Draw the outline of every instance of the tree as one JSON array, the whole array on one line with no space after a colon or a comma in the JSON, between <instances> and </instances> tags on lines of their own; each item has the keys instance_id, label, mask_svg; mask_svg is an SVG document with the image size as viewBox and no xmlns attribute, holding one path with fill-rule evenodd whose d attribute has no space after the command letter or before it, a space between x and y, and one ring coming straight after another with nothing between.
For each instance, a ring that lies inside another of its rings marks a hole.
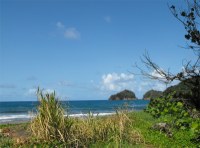
<instances>
[{"instance_id":1,"label":"tree","mask_svg":"<svg viewBox=\"0 0 200 148\"><path fill-rule=\"evenodd\" d=\"M187 0L186 2L187 6L187 10L179 11L177 11L177 8L173 5L168 7L173 15L176 19L182 23L186 31L185 38L188 42L188 44L186 48L191 50L196 56L196 58L193 63L192 61L188 61L184 64L183 65L183 70L178 73L174 74L172 73L168 70L163 70L158 64L154 63L147 52L143 55L142 61L147 68L147 70L142 69L138 66L136 65L137 67L140 71L142 75L151 79L153 79L161 81L168 84L175 80L177 80L185 84L191 90L191 94L189 100L196 108L200 110L200 33L199 29L200 21L200 0ZM156 75L151 74L150 71L152 71L156 72Z\"/></svg>"}]
</instances>

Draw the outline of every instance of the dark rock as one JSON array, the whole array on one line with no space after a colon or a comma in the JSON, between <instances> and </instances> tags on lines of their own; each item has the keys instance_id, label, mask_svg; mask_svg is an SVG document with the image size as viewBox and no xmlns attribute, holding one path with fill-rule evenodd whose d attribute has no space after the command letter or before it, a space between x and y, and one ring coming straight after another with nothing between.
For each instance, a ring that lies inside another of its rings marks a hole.
<instances>
[{"instance_id":1,"label":"dark rock","mask_svg":"<svg viewBox=\"0 0 200 148\"><path fill-rule=\"evenodd\" d=\"M153 125L151 129L160 131L161 132L165 133L168 137L172 137L173 136L169 125L166 123L155 123L157 124Z\"/></svg>"}]
</instances>

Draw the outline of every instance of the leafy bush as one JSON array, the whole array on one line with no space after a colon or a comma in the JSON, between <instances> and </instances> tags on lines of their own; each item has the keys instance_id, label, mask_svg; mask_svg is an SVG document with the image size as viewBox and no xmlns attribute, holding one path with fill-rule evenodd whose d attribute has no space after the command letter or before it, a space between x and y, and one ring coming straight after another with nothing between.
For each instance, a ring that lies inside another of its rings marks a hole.
<instances>
[{"instance_id":1,"label":"leafy bush","mask_svg":"<svg viewBox=\"0 0 200 148\"><path fill-rule=\"evenodd\" d=\"M181 100L175 99L172 97L174 95L172 94L165 97L159 98L158 98L151 100L148 106L145 110L146 112L150 113L153 117L158 118L163 122L167 122L170 127L174 129L191 130L191 136L196 137L195 139L196 139L200 138L200 121L199 123L200 118L197 116L195 116L195 111L198 112L194 109L190 109L192 108L188 106Z\"/></svg>"},{"instance_id":2,"label":"leafy bush","mask_svg":"<svg viewBox=\"0 0 200 148\"><path fill-rule=\"evenodd\" d=\"M200 143L200 119L196 119L198 120L193 121L191 125L191 132L194 137L193 140L195 142Z\"/></svg>"}]
</instances>

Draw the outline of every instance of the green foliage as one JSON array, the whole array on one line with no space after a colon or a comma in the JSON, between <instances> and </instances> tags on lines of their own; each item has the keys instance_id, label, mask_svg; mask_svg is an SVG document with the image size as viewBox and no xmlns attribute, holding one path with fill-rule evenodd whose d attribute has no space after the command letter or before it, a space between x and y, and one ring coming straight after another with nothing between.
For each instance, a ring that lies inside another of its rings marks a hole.
<instances>
[{"instance_id":1,"label":"green foliage","mask_svg":"<svg viewBox=\"0 0 200 148\"><path fill-rule=\"evenodd\" d=\"M182 98L187 99L192 97L192 95L191 86L187 84L186 86L186 81L183 81L176 85L168 87L163 93L164 96L172 95L174 99L175 98Z\"/></svg>"},{"instance_id":2,"label":"green foliage","mask_svg":"<svg viewBox=\"0 0 200 148\"><path fill-rule=\"evenodd\" d=\"M200 143L200 119L196 119L198 120L194 120L191 125L191 129L189 130L191 130L191 134L194 136L193 141L199 143Z\"/></svg>"},{"instance_id":3,"label":"green foliage","mask_svg":"<svg viewBox=\"0 0 200 148\"><path fill-rule=\"evenodd\" d=\"M194 52L196 56L196 61L194 58L193 61L187 61L184 65L183 63L184 69L185 70L181 72L176 75L172 81L177 78L182 82L183 82L186 87L185 92L190 92L185 94L190 97L185 98L192 103L199 111L200 109L200 28L199 24L200 18L199 12L200 14L200 1L198 0L187 0L186 3L186 8L181 10L176 8L173 4L170 8L170 9L173 15L181 22L184 27L186 32L185 37L186 40L190 42L187 48L188 48Z\"/></svg>"},{"instance_id":4,"label":"green foliage","mask_svg":"<svg viewBox=\"0 0 200 148\"><path fill-rule=\"evenodd\" d=\"M127 114L123 112L117 112L120 114L104 117L96 117L91 114L87 117L83 119L77 118L73 119L74 121L73 128L79 127L76 138L77 137L76 145L72 145L73 141L72 141L71 145L67 145L63 143L56 141L52 141L50 142L42 140L38 141L39 140L28 138L31 140L26 142L19 145L9 137L0 137L0 147L28 147L26 148L33 147L42 147L40 148L47 147L88 147L99 148L106 147L110 148L117 147L127 148L156 147L197 147L197 144L190 142L190 131L186 130L178 130L174 131L174 135L173 138L166 137L164 133L150 129L155 123L159 122L159 119L154 119L150 114L140 111L142 112L132 112ZM18 129L22 124L18 125L4 125L0 127L4 128L8 128L12 127L13 130ZM120 126L125 130L119 130L120 122L118 121L123 121L127 120L128 118L128 122L122 122L127 124ZM94 137L90 135L93 131L95 135L94 138L89 139L88 137ZM122 139L119 138L116 133L120 133L122 131L121 134ZM113 127L114 124L117 127ZM85 144L88 142L88 145ZM109 133L106 137L107 133ZM76 130L73 131L76 132ZM114 131L116 132L112 133Z\"/></svg>"},{"instance_id":5,"label":"green foliage","mask_svg":"<svg viewBox=\"0 0 200 148\"><path fill-rule=\"evenodd\" d=\"M13 140L8 137L6 137L1 134L0 135L0 147L3 148L7 148L12 147L14 142L13 141Z\"/></svg>"},{"instance_id":6,"label":"green foliage","mask_svg":"<svg viewBox=\"0 0 200 148\"><path fill-rule=\"evenodd\" d=\"M160 122L160 118L156 118L152 117L149 113L143 112L132 112L130 116L130 118L134 120L135 121L133 127L134 129L138 129L138 130L143 136L145 140L145 143L146 145L142 147L151 147L170 148L181 148L185 147L192 148L196 147L197 144L193 143L190 139L191 139L190 131L188 130L174 130L173 133L173 137L171 138L166 136L166 134L162 132L155 130L154 131L151 127L157 123Z\"/></svg>"},{"instance_id":7,"label":"green foliage","mask_svg":"<svg viewBox=\"0 0 200 148\"><path fill-rule=\"evenodd\" d=\"M123 91L122 91L116 94L110 96L109 100L132 100L136 99L135 93L129 90L125 90Z\"/></svg>"},{"instance_id":8,"label":"green foliage","mask_svg":"<svg viewBox=\"0 0 200 148\"><path fill-rule=\"evenodd\" d=\"M186 130L190 130L191 132L191 138L194 136L197 142L199 137L200 139L200 121L199 123L200 118L194 116L194 110L188 109L188 106L182 102L178 100L173 98L173 96L174 94L162 98L158 98L151 100L148 106L145 111L151 114L153 117L158 118L159 118L160 121L163 122L167 123L172 129L179 130L177 129Z\"/></svg>"}]
</instances>

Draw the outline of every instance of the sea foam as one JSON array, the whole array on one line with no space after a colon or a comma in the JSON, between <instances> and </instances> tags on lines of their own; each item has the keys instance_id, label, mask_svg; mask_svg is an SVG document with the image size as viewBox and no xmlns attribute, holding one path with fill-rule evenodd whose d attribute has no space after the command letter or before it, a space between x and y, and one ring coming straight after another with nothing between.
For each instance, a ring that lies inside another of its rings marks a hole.
<instances>
[{"instance_id":1,"label":"sea foam","mask_svg":"<svg viewBox=\"0 0 200 148\"><path fill-rule=\"evenodd\" d=\"M30 118L33 118L37 115L31 114L17 114L15 115L0 115L0 123L10 123L18 121L28 121L32 119ZM68 114L70 115L65 114L64 116L75 117L85 117L89 116L89 112L88 114L84 113L75 113L73 114ZM108 112L106 113L92 113L92 116L104 116L116 114L113 112Z\"/></svg>"}]
</instances>

